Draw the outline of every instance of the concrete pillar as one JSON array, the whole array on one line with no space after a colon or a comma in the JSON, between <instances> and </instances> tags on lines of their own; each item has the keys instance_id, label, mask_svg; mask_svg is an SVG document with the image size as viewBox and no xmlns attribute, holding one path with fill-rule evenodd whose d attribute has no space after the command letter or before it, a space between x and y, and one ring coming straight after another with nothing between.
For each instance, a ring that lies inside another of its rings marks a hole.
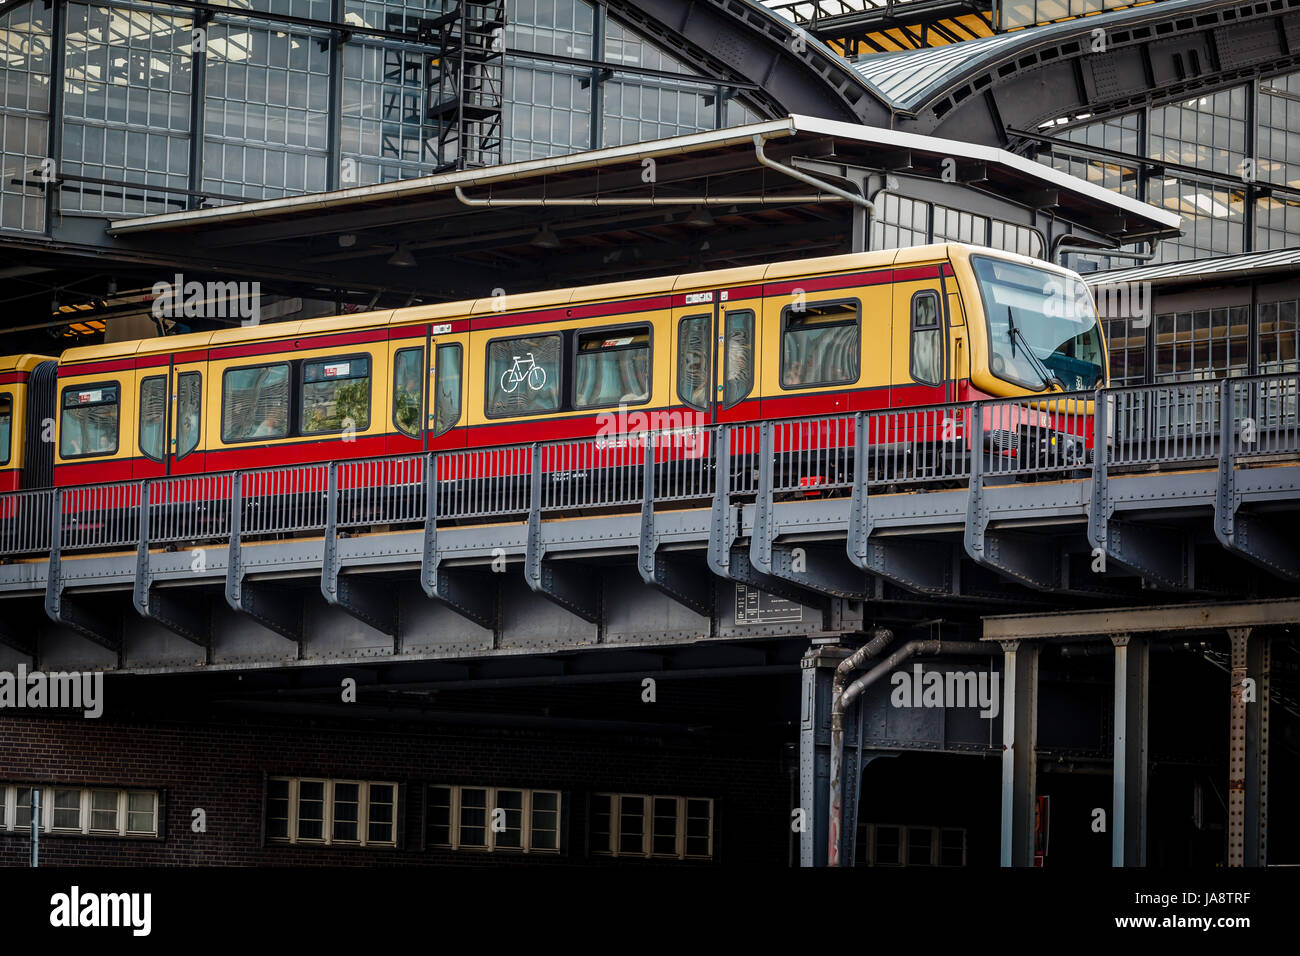
<instances>
[{"instance_id":1,"label":"concrete pillar","mask_svg":"<svg viewBox=\"0 0 1300 956\"><path fill-rule=\"evenodd\" d=\"M1113 866L1146 866L1148 767L1148 706L1150 649L1148 640L1122 634L1110 636L1115 648L1114 685L1113 801L1111 820Z\"/></svg>"},{"instance_id":2,"label":"concrete pillar","mask_svg":"<svg viewBox=\"0 0 1300 956\"><path fill-rule=\"evenodd\" d=\"M1034 842L1036 795L1036 736L1039 646L1033 642L1003 641L1002 645L1004 654L1003 750L1001 844L1001 866L1032 866L1034 861Z\"/></svg>"},{"instance_id":3,"label":"concrete pillar","mask_svg":"<svg viewBox=\"0 0 1300 956\"><path fill-rule=\"evenodd\" d=\"M1231 642L1231 684L1227 863L1229 867L1264 866L1267 861L1267 841L1269 698L1270 651L1267 638L1252 633L1252 628L1233 628L1228 631Z\"/></svg>"}]
</instances>

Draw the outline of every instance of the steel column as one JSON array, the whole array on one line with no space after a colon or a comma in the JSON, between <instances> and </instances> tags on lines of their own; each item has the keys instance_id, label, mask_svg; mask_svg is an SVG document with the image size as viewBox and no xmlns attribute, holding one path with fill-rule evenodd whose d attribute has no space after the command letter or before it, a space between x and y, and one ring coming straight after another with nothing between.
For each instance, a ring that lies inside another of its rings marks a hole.
<instances>
[{"instance_id":1,"label":"steel column","mask_svg":"<svg viewBox=\"0 0 1300 956\"><path fill-rule=\"evenodd\" d=\"M851 653L845 648L833 645L813 645L805 654L801 662L800 784L799 807L803 812L804 828L800 836L800 867L827 866L830 787L831 734L830 721L835 667Z\"/></svg>"},{"instance_id":2,"label":"steel column","mask_svg":"<svg viewBox=\"0 0 1300 956\"><path fill-rule=\"evenodd\" d=\"M1036 748L1039 645L1031 642L1002 641L1004 656L1003 749L1002 782L1001 866L1032 866L1034 855L1036 784Z\"/></svg>"},{"instance_id":3,"label":"steel column","mask_svg":"<svg viewBox=\"0 0 1300 956\"><path fill-rule=\"evenodd\" d=\"M1148 639L1118 633L1110 638L1115 647L1114 682L1113 800L1111 822L1113 866L1146 866L1146 855L1148 773L1148 700L1150 647Z\"/></svg>"}]
</instances>

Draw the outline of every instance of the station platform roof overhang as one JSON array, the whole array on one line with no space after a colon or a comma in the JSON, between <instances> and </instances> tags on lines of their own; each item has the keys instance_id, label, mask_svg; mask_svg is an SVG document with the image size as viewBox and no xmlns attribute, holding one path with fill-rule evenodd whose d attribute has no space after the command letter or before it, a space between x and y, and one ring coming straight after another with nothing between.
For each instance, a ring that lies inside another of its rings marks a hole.
<instances>
[{"instance_id":1,"label":"station platform roof overhang","mask_svg":"<svg viewBox=\"0 0 1300 956\"><path fill-rule=\"evenodd\" d=\"M1300 271L1300 248L1288 248L1236 255L1141 266L1096 272L1084 276L1085 282L1092 287L1121 284L1142 283L1166 289L1249 282L1256 279L1278 279L1295 277Z\"/></svg>"},{"instance_id":2,"label":"station platform roof overhang","mask_svg":"<svg viewBox=\"0 0 1300 956\"><path fill-rule=\"evenodd\" d=\"M851 251L855 199L885 188L910 194L961 191L964 207L1039 227L1048 243L1066 237L1110 245L1175 235L1180 217L998 148L818 118L791 117L589 152L316 194L113 221L107 225L108 255L169 255L176 266L350 288L381 289L440 299L483 294L509 276L513 287L566 284ZM416 262L417 269L393 264L393 259Z\"/></svg>"}]
</instances>

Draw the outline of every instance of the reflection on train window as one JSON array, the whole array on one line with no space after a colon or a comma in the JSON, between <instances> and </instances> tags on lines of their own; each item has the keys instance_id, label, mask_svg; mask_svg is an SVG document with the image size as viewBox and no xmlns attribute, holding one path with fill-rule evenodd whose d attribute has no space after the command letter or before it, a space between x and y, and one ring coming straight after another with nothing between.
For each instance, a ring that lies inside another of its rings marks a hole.
<instances>
[{"instance_id":1,"label":"reflection on train window","mask_svg":"<svg viewBox=\"0 0 1300 956\"><path fill-rule=\"evenodd\" d=\"M699 315L682 319L678 327L677 356L677 389L679 400L694 408L704 411L709 401L710 379L710 363L711 315Z\"/></svg>"},{"instance_id":2,"label":"reflection on train window","mask_svg":"<svg viewBox=\"0 0 1300 956\"><path fill-rule=\"evenodd\" d=\"M152 376L142 380L139 391L139 442L141 454L154 461L162 461L164 447L166 406L166 376Z\"/></svg>"},{"instance_id":3,"label":"reflection on train window","mask_svg":"<svg viewBox=\"0 0 1300 956\"><path fill-rule=\"evenodd\" d=\"M289 367L286 363L226 370L223 377L222 400L222 441L228 443L270 438L282 438L288 435L289 413Z\"/></svg>"},{"instance_id":4,"label":"reflection on train window","mask_svg":"<svg viewBox=\"0 0 1300 956\"><path fill-rule=\"evenodd\" d=\"M436 391L434 432L433 437L443 434L459 420L461 411L462 377L462 350L459 344L439 345L436 350Z\"/></svg>"},{"instance_id":5,"label":"reflection on train window","mask_svg":"<svg viewBox=\"0 0 1300 956\"><path fill-rule=\"evenodd\" d=\"M755 314L750 310L727 312L724 322L725 328L725 339L723 357L724 390L723 397L724 408L730 407L745 398L752 390L754 378L754 332Z\"/></svg>"},{"instance_id":6,"label":"reflection on train window","mask_svg":"<svg viewBox=\"0 0 1300 956\"><path fill-rule=\"evenodd\" d=\"M858 302L854 301L810 303L800 309L788 306L783 312L781 385L784 389L857 382L859 376L860 335Z\"/></svg>"},{"instance_id":7,"label":"reflection on train window","mask_svg":"<svg viewBox=\"0 0 1300 956\"><path fill-rule=\"evenodd\" d=\"M423 358L423 348L407 348L398 351L394 359L393 414L394 424L400 432L412 437L420 435L423 393L422 380Z\"/></svg>"},{"instance_id":8,"label":"reflection on train window","mask_svg":"<svg viewBox=\"0 0 1300 956\"><path fill-rule=\"evenodd\" d=\"M115 453L118 447L119 405L120 390L118 383L101 383L92 385L69 387L62 392L62 411L59 429L60 454L63 459Z\"/></svg>"},{"instance_id":9,"label":"reflection on train window","mask_svg":"<svg viewBox=\"0 0 1300 956\"><path fill-rule=\"evenodd\" d=\"M10 393L2 393L0 397L0 457L0 464L8 464L11 458L12 410L12 397Z\"/></svg>"},{"instance_id":10,"label":"reflection on train window","mask_svg":"<svg viewBox=\"0 0 1300 956\"><path fill-rule=\"evenodd\" d=\"M937 294L932 291L918 292L912 299L910 358L911 377L918 383L937 385L941 382L941 344L939 328L939 307Z\"/></svg>"},{"instance_id":11,"label":"reflection on train window","mask_svg":"<svg viewBox=\"0 0 1300 956\"><path fill-rule=\"evenodd\" d=\"M575 365L574 408L586 408L645 403L650 399L651 344L649 326L601 330L579 334Z\"/></svg>"},{"instance_id":12,"label":"reflection on train window","mask_svg":"<svg viewBox=\"0 0 1300 956\"><path fill-rule=\"evenodd\" d=\"M181 373L178 379L178 392L179 394L177 431L178 443L177 458L183 457L197 448L201 431L201 408L202 394L201 373L194 371Z\"/></svg>"},{"instance_id":13,"label":"reflection on train window","mask_svg":"<svg viewBox=\"0 0 1300 956\"><path fill-rule=\"evenodd\" d=\"M345 431L365 431L370 425L370 359L364 355L305 362L303 368L303 382L300 415L300 430L302 434L315 434Z\"/></svg>"},{"instance_id":14,"label":"reflection on train window","mask_svg":"<svg viewBox=\"0 0 1300 956\"><path fill-rule=\"evenodd\" d=\"M494 340L488 345L486 414L489 418L536 414L558 410L560 406L560 371L561 335L539 335L518 338Z\"/></svg>"}]
</instances>

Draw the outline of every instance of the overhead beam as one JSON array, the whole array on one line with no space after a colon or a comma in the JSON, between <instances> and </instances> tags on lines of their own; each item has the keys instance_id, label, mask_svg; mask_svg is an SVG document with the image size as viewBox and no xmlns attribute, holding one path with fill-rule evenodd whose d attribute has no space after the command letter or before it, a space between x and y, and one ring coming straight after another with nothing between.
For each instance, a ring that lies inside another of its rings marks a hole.
<instances>
[{"instance_id":1,"label":"overhead beam","mask_svg":"<svg viewBox=\"0 0 1300 956\"><path fill-rule=\"evenodd\" d=\"M1123 608L1094 609L1038 614L989 616L983 618L983 640L1050 640L1089 637L1104 638L1111 634L1150 634L1158 637L1224 631L1231 628L1276 626L1300 623L1300 598L1292 597L1243 602L1201 603Z\"/></svg>"}]
</instances>

